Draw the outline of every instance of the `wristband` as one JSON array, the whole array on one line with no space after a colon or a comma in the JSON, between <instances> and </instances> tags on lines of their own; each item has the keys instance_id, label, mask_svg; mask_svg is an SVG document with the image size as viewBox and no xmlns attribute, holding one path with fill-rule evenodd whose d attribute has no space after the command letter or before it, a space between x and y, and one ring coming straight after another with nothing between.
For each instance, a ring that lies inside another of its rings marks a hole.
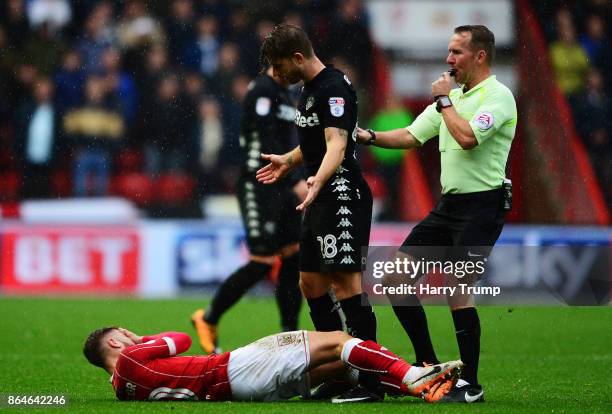
<instances>
[{"instance_id":1,"label":"wristband","mask_svg":"<svg viewBox=\"0 0 612 414\"><path fill-rule=\"evenodd\" d=\"M370 139L364 143L364 145L369 146L374 144L377 138L375 132L371 129L366 129L366 130L370 135Z\"/></svg>"}]
</instances>

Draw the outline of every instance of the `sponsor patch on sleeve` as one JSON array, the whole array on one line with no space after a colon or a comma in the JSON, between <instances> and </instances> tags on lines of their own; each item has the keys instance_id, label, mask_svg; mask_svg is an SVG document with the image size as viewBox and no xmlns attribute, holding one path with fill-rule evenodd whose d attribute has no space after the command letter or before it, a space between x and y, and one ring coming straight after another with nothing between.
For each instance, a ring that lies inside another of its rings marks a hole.
<instances>
[{"instance_id":1,"label":"sponsor patch on sleeve","mask_svg":"<svg viewBox=\"0 0 612 414\"><path fill-rule=\"evenodd\" d=\"M480 130L485 131L491 128L494 124L494 115L490 112L481 112L474 117L472 123L480 129Z\"/></svg>"},{"instance_id":2,"label":"sponsor patch on sleeve","mask_svg":"<svg viewBox=\"0 0 612 414\"><path fill-rule=\"evenodd\" d=\"M261 116L265 116L269 114L271 107L271 101L269 98L265 97L259 97L256 102L255 109L256 113Z\"/></svg>"},{"instance_id":3,"label":"sponsor patch on sleeve","mask_svg":"<svg viewBox=\"0 0 612 414\"><path fill-rule=\"evenodd\" d=\"M330 111L333 116L336 117L341 117L344 113L344 108L345 102L344 98L340 97L331 97L328 101L330 107Z\"/></svg>"}]
</instances>

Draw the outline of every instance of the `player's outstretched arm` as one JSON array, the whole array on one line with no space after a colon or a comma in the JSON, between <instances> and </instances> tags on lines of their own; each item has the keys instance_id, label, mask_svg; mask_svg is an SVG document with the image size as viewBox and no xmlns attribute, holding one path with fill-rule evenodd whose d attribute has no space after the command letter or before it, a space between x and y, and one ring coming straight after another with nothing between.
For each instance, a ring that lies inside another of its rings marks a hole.
<instances>
[{"instance_id":1,"label":"player's outstretched arm","mask_svg":"<svg viewBox=\"0 0 612 414\"><path fill-rule=\"evenodd\" d=\"M397 130L385 131L379 131L375 132L376 138L372 145L383 148L396 149L412 149L421 145L411 133L405 128L395 129ZM357 143L366 144L371 139L371 135L368 131L358 127L357 130Z\"/></svg>"},{"instance_id":2,"label":"player's outstretched arm","mask_svg":"<svg viewBox=\"0 0 612 414\"><path fill-rule=\"evenodd\" d=\"M256 172L256 179L263 184L271 184L276 182L285 176L285 175L303 162L302 152L300 146L298 146L291 151L283 155L267 154L261 154L262 159L269 161L269 164L263 167Z\"/></svg>"},{"instance_id":3,"label":"player's outstretched arm","mask_svg":"<svg viewBox=\"0 0 612 414\"><path fill-rule=\"evenodd\" d=\"M348 138L348 132L343 129L332 127L325 128L326 152L316 175L312 176L307 179L308 192L305 199L296 209L299 211L305 210L314 200L323 186L335 172L341 164L343 160Z\"/></svg>"},{"instance_id":4,"label":"player's outstretched arm","mask_svg":"<svg viewBox=\"0 0 612 414\"><path fill-rule=\"evenodd\" d=\"M179 332L166 332L155 335L143 336L141 343L128 348L124 351L129 356L141 361L145 361L160 358L164 358L180 354L188 350L192 343L190 336L185 333Z\"/></svg>"}]
</instances>

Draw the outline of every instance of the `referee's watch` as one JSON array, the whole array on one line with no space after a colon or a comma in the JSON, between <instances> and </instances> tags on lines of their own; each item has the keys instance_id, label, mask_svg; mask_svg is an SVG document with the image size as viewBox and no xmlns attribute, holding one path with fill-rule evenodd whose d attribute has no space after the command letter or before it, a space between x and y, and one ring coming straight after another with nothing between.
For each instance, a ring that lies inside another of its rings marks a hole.
<instances>
[{"instance_id":1,"label":"referee's watch","mask_svg":"<svg viewBox=\"0 0 612 414\"><path fill-rule=\"evenodd\" d=\"M452 106L453 104L448 95L440 95L435 97L436 103L436 109L439 113L444 108L446 108Z\"/></svg>"},{"instance_id":2,"label":"referee's watch","mask_svg":"<svg viewBox=\"0 0 612 414\"><path fill-rule=\"evenodd\" d=\"M370 134L370 138L364 144L364 145L369 146L374 144L377 138L375 132L371 129L366 129L366 131Z\"/></svg>"}]
</instances>

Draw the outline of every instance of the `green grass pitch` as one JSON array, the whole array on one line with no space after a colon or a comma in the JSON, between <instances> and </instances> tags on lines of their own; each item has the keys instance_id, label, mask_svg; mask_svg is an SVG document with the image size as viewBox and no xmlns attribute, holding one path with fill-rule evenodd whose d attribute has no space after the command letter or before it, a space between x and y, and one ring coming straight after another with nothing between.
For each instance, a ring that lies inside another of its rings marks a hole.
<instances>
[{"instance_id":1,"label":"green grass pitch","mask_svg":"<svg viewBox=\"0 0 612 414\"><path fill-rule=\"evenodd\" d=\"M2 412L81 413L291 413L464 413L563 413L567 412L612 413L612 307L588 308L480 308L483 330L480 378L485 387L487 403L475 405L428 405L417 399L388 399L384 403L337 406L329 403L292 401L284 403L120 402L115 400L106 373L88 364L82 355L81 348L86 335L93 329L104 325L119 324L142 334L170 330L180 330L194 334L188 321L191 311L205 303L192 299L162 300L0 298L1 327L0 340L0 394L24 395L66 394L70 401L65 408L0 408ZM279 324L274 302L270 299L247 298L226 314L221 323L221 346L231 349L277 331ZM458 355L449 311L441 307L430 307L427 311L434 342L441 359L457 359ZM413 357L408 340L389 308L377 307L379 341L410 361ZM301 318L303 328L312 328L304 309ZM199 349L195 341L189 353L198 353Z\"/></svg>"}]
</instances>

